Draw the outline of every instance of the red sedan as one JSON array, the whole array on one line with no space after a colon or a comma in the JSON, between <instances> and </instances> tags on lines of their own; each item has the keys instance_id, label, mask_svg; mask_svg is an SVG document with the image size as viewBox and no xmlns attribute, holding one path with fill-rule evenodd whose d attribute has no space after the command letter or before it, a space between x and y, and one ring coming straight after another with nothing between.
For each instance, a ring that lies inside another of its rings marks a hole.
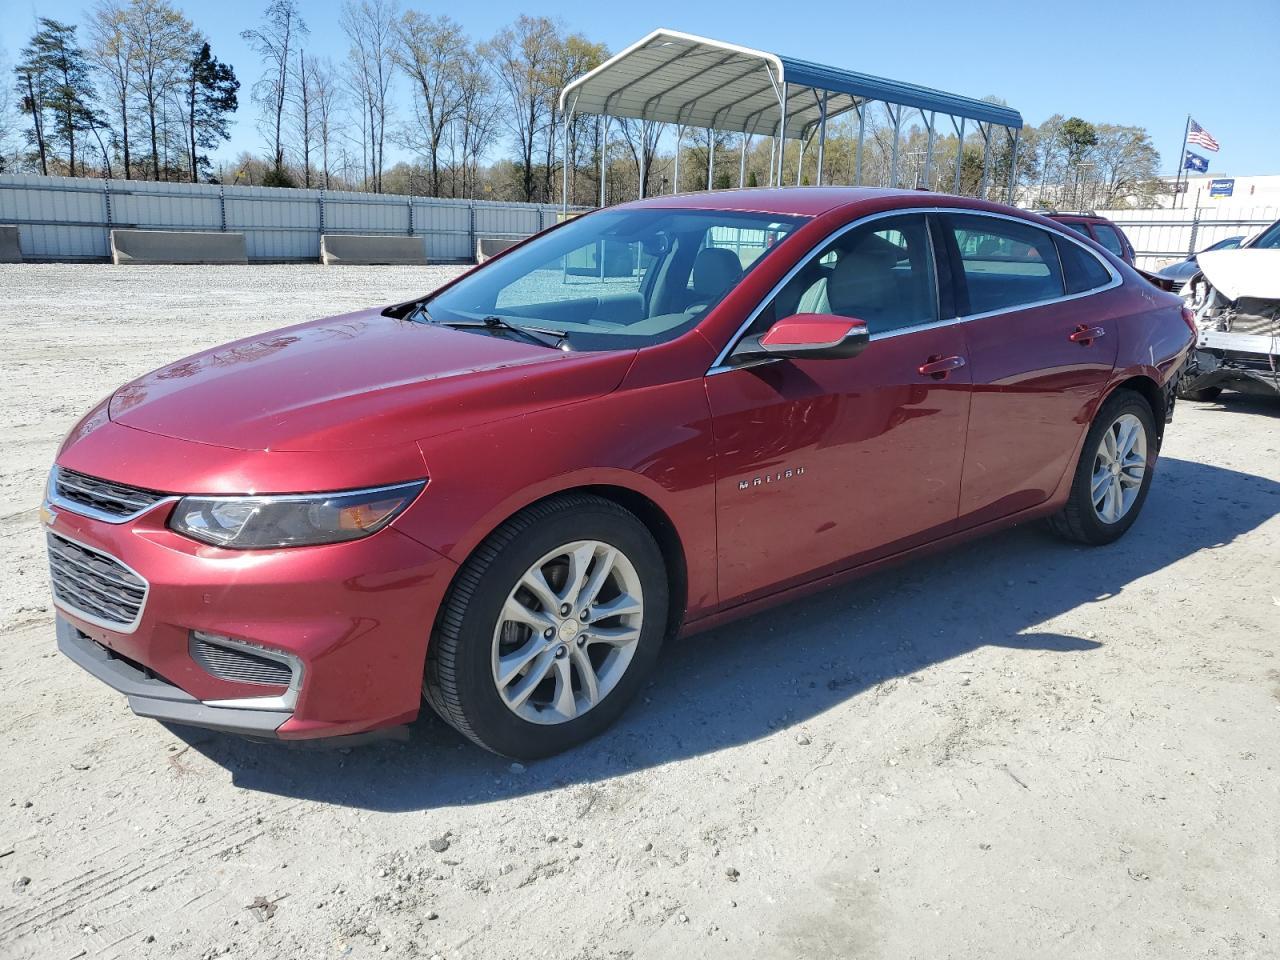
<instances>
[{"instance_id":1,"label":"red sedan","mask_svg":"<svg viewBox=\"0 0 1280 960\"><path fill-rule=\"evenodd\" d=\"M189 357L124 386L71 430L49 479L45 517L60 650L122 693L138 715L262 737L297 739L359 734L412 721L425 701L475 743L514 758L553 754L598 733L620 714L653 666L664 638L696 631L935 548L1038 517L1074 541L1104 545L1125 533L1141 511L1193 332L1178 297L1158 291L1100 246L1050 220L992 203L916 192L822 188L724 192L653 199L596 212L549 230L420 300L287 328Z\"/></svg>"}]
</instances>

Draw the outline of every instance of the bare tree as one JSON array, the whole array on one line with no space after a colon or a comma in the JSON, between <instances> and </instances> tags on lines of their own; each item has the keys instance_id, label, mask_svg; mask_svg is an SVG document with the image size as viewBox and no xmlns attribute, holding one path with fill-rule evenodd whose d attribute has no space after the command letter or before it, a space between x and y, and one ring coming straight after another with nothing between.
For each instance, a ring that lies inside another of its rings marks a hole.
<instances>
[{"instance_id":1,"label":"bare tree","mask_svg":"<svg viewBox=\"0 0 1280 960\"><path fill-rule=\"evenodd\" d=\"M331 60L312 57L308 60L307 68L310 74L310 88L314 111L316 142L321 154L321 189L330 189L330 152L334 139L342 97Z\"/></svg>"},{"instance_id":2,"label":"bare tree","mask_svg":"<svg viewBox=\"0 0 1280 960\"><path fill-rule=\"evenodd\" d=\"M382 193L382 173L384 165L384 150L393 76L393 57L397 43L396 30L398 6L395 0L347 0L342 10L341 25L351 44L351 56L348 81L361 108L363 139L367 150L366 175L374 192Z\"/></svg>"},{"instance_id":3,"label":"bare tree","mask_svg":"<svg viewBox=\"0 0 1280 960\"><path fill-rule=\"evenodd\" d=\"M560 93L570 81L603 63L609 56L607 45L590 41L581 32L562 37L557 32L550 61L543 72L544 95L547 100L547 133L545 138L544 193L547 200L551 200L555 195L556 151L562 147L559 104ZM569 131L568 157L576 156L576 141L580 125L576 122ZM656 153L656 139L653 147ZM571 162L566 157L563 162Z\"/></svg>"},{"instance_id":4,"label":"bare tree","mask_svg":"<svg viewBox=\"0 0 1280 960\"><path fill-rule=\"evenodd\" d=\"M639 184L643 170L643 196L650 196L652 192L649 186L654 177L660 138L664 129L663 124L645 120L623 119L620 123L622 134L636 169L637 184Z\"/></svg>"},{"instance_id":5,"label":"bare tree","mask_svg":"<svg viewBox=\"0 0 1280 960\"><path fill-rule=\"evenodd\" d=\"M447 16L434 17L410 10L397 23L398 46L395 53L396 62L410 78L413 92L415 126L406 128L403 138L405 143L426 153L430 172L431 196L441 196L440 155L446 133L462 111L464 95L461 84L463 59L470 44L460 25Z\"/></svg>"},{"instance_id":6,"label":"bare tree","mask_svg":"<svg viewBox=\"0 0 1280 960\"><path fill-rule=\"evenodd\" d=\"M136 56L128 26L128 12L121 0L101 0L90 15L91 42L88 52L98 71L105 77L109 98L119 131L123 170L125 179L131 178L131 150L129 132L132 92L135 80Z\"/></svg>"},{"instance_id":7,"label":"bare tree","mask_svg":"<svg viewBox=\"0 0 1280 960\"><path fill-rule=\"evenodd\" d=\"M303 173L303 186L311 188L311 152L318 132L315 121L315 104L312 68L304 50L298 49L295 67L290 72L289 99L292 109L292 116L298 147L298 157Z\"/></svg>"},{"instance_id":8,"label":"bare tree","mask_svg":"<svg viewBox=\"0 0 1280 960\"><path fill-rule=\"evenodd\" d=\"M494 87L489 70L477 51L472 49L467 51L461 68L459 81L462 100L462 106L457 124L462 168L461 187L457 195L474 197L479 179L480 161L496 138L498 129L498 107L494 97Z\"/></svg>"},{"instance_id":9,"label":"bare tree","mask_svg":"<svg viewBox=\"0 0 1280 960\"><path fill-rule=\"evenodd\" d=\"M526 201L533 201L535 194L534 150L546 127L549 100L547 76L555 55L559 40L556 24L546 17L531 17L522 14L516 23L500 31L484 48L485 56L491 61L510 109L506 120L517 145L521 198Z\"/></svg>"},{"instance_id":10,"label":"bare tree","mask_svg":"<svg viewBox=\"0 0 1280 960\"><path fill-rule=\"evenodd\" d=\"M252 94L264 112L265 134L269 139L276 178L286 185L287 175L283 173L284 159L283 124L288 95L292 54L309 31L294 0L272 0L265 11L262 26L258 29L242 31L241 36L264 61L264 74L254 86Z\"/></svg>"},{"instance_id":11,"label":"bare tree","mask_svg":"<svg viewBox=\"0 0 1280 960\"><path fill-rule=\"evenodd\" d=\"M150 139L152 176L157 181L161 179L160 145L162 137L167 135L166 113L171 93L188 63L194 39L194 32L191 22L165 0L133 0L126 11L125 31L135 57L134 90L146 115Z\"/></svg>"}]
</instances>

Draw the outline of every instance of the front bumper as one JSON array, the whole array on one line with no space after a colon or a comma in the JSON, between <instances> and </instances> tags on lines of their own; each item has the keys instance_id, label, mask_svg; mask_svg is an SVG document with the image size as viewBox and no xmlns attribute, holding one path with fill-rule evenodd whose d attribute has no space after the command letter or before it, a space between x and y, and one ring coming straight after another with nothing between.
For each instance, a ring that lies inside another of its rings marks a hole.
<instances>
[{"instance_id":1,"label":"front bumper","mask_svg":"<svg viewBox=\"0 0 1280 960\"><path fill-rule=\"evenodd\" d=\"M453 563L392 527L365 539L326 546L260 551L231 551L205 546L166 529L171 504L162 504L127 523L106 523L55 505L46 521L52 533L117 560L147 581L147 594L136 624L126 631L86 619L82 611L58 603L58 649L125 697L136 714L164 721L284 740L338 737L406 724L419 714L426 647L436 612L456 568ZM301 667L301 685L290 710L286 687L234 681L216 675L192 653L195 632L228 638L291 656Z\"/></svg>"},{"instance_id":2,"label":"front bumper","mask_svg":"<svg viewBox=\"0 0 1280 960\"><path fill-rule=\"evenodd\" d=\"M70 621L59 615L56 620L57 645L60 652L116 691L126 696L131 710L139 716L172 723L199 727L260 738L276 738L278 729L293 716L291 711L236 709L208 706L180 688L163 680L139 666L113 654L75 627Z\"/></svg>"}]
</instances>

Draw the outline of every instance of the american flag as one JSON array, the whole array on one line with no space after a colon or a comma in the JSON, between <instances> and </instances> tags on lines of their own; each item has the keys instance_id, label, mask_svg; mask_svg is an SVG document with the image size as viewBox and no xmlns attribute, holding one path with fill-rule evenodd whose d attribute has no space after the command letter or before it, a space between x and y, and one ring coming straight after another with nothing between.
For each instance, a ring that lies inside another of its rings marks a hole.
<instances>
[{"instance_id":1,"label":"american flag","mask_svg":"<svg viewBox=\"0 0 1280 960\"><path fill-rule=\"evenodd\" d=\"M1209 151L1215 152L1219 152L1219 144L1206 130L1193 120L1190 120L1187 138L1188 143L1198 145Z\"/></svg>"}]
</instances>

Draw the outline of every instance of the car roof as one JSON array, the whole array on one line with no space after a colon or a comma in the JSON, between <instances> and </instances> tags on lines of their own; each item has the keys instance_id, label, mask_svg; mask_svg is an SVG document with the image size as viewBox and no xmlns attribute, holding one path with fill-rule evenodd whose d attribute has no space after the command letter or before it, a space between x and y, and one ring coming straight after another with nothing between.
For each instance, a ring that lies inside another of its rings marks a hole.
<instances>
[{"instance_id":1,"label":"car roof","mask_svg":"<svg viewBox=\"0 0 1280 960\"><path fill-rule=\"evenodd\" d=\"M1050 219L1062 222L1098 222L1111 223L1107 218L1095 213L1089 212L1067 212L1047 211L1042 214Z\"/></svg>"},{"instance_id":2,"label":"car roof","mask_svg":"<svg viewBox=\"0 0 1280 960\"><path fill-rule=\"evenodd\" d=\"M612 209L653 208L719 210L772 214L780 216L816 217L836 210L866 206L881 210L902 207L937 206L962 207L1008 213L1011 208L981 200L925 191L868 187L784 187L731 189L653 197L622 204ZM1025 215L1028 211L1016 211Z\"/></svg>"}]
</instances>

